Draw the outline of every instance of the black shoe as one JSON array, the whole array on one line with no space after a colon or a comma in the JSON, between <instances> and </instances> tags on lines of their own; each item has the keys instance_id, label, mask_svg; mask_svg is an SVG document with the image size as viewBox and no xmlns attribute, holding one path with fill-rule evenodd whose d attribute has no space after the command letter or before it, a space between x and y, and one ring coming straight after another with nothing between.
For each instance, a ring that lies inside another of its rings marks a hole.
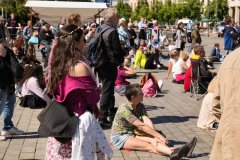
<instances>
[{"instance_id":1,"label":"black shoe","mask_svg":"<svg viewBox=\"0 0 240 160\"><path fill-rule=\"evenodd\" d=\"M197 138L195 137L194 136L192 140L189 144L188 142L187 144L189 148L189 151L186 156L187 157L189 157L187 158L191 157L193 151L197 142Z\"/></svg>"},{"instance_id":2,"label":"black shoe","mask_svg":"<svg viewBox=\"0 0 240 160\"><path fill-rule=\"evenodd\" d=\"M104 129L110 129L112 125L112 123L106 119L99 119L98 121L99 123L103 130Z\"/></svg>"},{"instance_id":3,"label":"black shoe","mask_svg":"<svg viewBox=\"0 0 240 160\"><path fill-rule=\"evenodd\" d=\"M182 146L183 147L177 148L172 152L170 156L170 160L180 160L183 158L181 157L186 157L187 153L188 155L189 149L189 148L187 144L186 144Z\"/></svg>"}]
</instances>

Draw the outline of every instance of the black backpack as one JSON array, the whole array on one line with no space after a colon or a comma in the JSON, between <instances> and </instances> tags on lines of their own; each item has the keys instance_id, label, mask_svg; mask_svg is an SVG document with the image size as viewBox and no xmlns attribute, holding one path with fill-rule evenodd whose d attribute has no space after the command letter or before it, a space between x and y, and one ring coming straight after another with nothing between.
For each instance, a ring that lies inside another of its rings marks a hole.
<instances>
[{"instance_id":1,"label":"black backpack","mask_svg":"<svg viewBox=\"0 0 240 160\"><path fill-rule=\"evenodd\" d=\"M104 44L103 36L102 36L104 32L108 30L109 29L111 28L107 28L103 30L99 33L97 34L100 34L95 37L97 38L92 39L90 42L89 48L88 51L88 55L87 57L89 61L91 67L93 67L98 68L102 66L107 59L109 59L107 55L103 52L105 51L104 48L105 45Z\"/></svg>"}]
</instances>

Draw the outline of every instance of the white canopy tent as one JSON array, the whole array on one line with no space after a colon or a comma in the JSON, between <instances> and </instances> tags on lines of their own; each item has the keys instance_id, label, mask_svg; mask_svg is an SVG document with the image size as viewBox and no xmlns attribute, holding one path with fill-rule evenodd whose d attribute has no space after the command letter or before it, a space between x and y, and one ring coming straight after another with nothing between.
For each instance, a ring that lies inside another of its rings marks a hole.
<instances>
[{"instance_id":1,"label":"white canopy tent","mask_svg":"<svg viewBox=\"0 0 240 160\"><path fill-rule=\"evenodd\" d=\"M27 7L31 8L34 13L38 14L38 17L53 26L56 27L59 22L60 24L60 18L63 17L67 17L73 13L77 13L81 15L81 19L82 23L84 23L93 20L95 15L99 14L103 9L107 8L107 7L106 3L83 2L76 2L56 1L42 1L28 0L25 5Z\"/></svg>"}]
</instances>

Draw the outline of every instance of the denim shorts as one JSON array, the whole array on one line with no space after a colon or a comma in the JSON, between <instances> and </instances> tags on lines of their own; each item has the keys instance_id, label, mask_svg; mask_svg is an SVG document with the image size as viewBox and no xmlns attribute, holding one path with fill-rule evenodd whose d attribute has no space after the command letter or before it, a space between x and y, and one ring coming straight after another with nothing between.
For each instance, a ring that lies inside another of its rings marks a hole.
<instances>
[{"instance_id":1,"label":"denim shorts","mask_svg":"<svg viewBox=\"0 0 240 160\"><path fill-rule=\"evenodd\" d=\"M126 134L120 135L122 134L118 134L116 135L111 135L111 137L110 138L112 143L115 148L120 149L121 149L128 138L134 137L134 135L130 134Z\"/></svg>"}]
</instances>

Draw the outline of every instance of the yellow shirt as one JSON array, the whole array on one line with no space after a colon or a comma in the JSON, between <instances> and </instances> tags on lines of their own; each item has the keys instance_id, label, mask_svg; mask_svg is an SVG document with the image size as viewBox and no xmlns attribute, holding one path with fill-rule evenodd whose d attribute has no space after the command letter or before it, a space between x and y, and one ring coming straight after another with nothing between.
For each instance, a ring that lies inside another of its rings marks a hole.
<instances>
[{"instance_id":1,"label":"yellow shirt","mask_svg":"<svg viewBox=\"0 0 240 160\"><path fill-rule=\"evenodd\" d=\"M135 70L140 64L141 69L142 68L145 68L145 66L147 59L146 55L140 50L139 49L136 53L136 57L134 65Z\"/></svg>"}]
</instances>

